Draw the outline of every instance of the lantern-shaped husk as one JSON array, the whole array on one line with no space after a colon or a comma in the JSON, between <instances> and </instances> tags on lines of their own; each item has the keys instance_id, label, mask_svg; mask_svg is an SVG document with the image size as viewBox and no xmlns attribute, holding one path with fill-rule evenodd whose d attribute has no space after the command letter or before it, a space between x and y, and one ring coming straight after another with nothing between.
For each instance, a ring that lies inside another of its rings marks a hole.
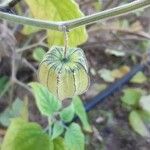
<instances>
[{"instance_id":1,"label":"lantern-shaped husk","mask_svg":"<svg viewBox=\"0 0 150 150\"><path fill-rule=\"evenodd\" d=\"M85 92L89 86L89 80L87 62L86 58L82 49L78 48L67 48L66 56L64 56L64 48L62 47L55 46L50 49L46 54L43 60L40 65L38 74L39 78L39 81L48 88L50 92L51 92L61 100L68 98L70 98L76 95L79 95Z\"/></svg>"}]
</instances>

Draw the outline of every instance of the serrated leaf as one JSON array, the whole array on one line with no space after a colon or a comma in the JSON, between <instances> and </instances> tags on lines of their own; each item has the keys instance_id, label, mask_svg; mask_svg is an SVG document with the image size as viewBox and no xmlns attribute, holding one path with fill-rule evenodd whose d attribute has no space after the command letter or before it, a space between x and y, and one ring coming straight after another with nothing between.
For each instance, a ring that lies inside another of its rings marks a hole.
<instances>
[{"instance_id":1,"label":"serrated leaf","mask_svg":"<svg viewBox=\"0 0 150 150\"><path fill-rule=\"evenodd\" d=\"M50 138L54 139L61 135L64 131L64 126L63 128L62 122L55 122L53 128L52 137Z\"/></svg>"},{"instance_id":2,"label":"serrated leaf","mask_svg":"<svg viewBox=\"0 0 150 150\"><path fill-rule=\"evenodd\" d=\"M150 95L146 95L148 96L142 96L139 103L143 110L149 113L150 113Z\"/></svg>"},{"instance_id":3,"label":"serrated leaf","mask_svg":"<svg viewBox=\"0 0 150 150\"><path fill-rule=\"evenodd\" d=\"M21 115L23 107L24 107L24 105L23 101L18 98L12 103L12 105L7 108L4 112L0 114L0 124L7 127L8 126L9 126L11 119L14 118L19 117Z\"/></svg>"},{"instance_id":4,"label":"serrated leaf","mask_svg":"<svg viewBox=\"0 0 150 150\"><path fill-rule=\"evenodd\" d=\"M57 111L61 108L61 104L59 100L53 95L49 92L47 88L40 84L36 82L34 82L30 83L30 84L32 88L32 90L36 100L36 103L40 111L43 115L49 116L53 114L53 113Z\"/></svg>"},{"instance_id":5,"label":"serrated leaf","mask_svg":"<svg viewBox=\"0 0 150 150\"><path fill-rule=\"evenodd\" d=\"M124 94L121 98L122 102L128 105L136 107L138 104L141 97L141 91L137 89L129 88L125 89L123 91Z\"/></svg>"},{"instance_id":6,"label":"serrated leaf","mask_svg":"<svg viewBox=\"0 0 150 150\"><path fill-rule=\"evenodd\" d=\"M58 138L53 140L54 148L54 150L67 150L66 145L65 147L64 139L60 137L58 137Z\"/></svg>"},{"instance_id":7,"label":"serrated leaf","mask_svg":"<svg viewBox=\"0 0 150 150\"><path fill-rule=\"evenodd\" d=\"M68 128L65 134L65 143L67 147L67 150L84 150L84 136L79 125L75 123L72 123Z\"/></svg>"},{"instance_id":8,"label":"serrated leaf","mask_svg":"<svg viewBox=\"0 0 150 150\"><path fill-rule=\"evenodd\" d=\"M138 72L131 80L130 82L132 83L136 83L141 84L146 82L147 81L147 77L142 73L144 72Z\"/></svg>"},{"instance_id":9,"label":"serrated leaf","mask_svg":"<svg viewBox=\"0 0 150 150\"><path fill-rule=\"evenodd\" d=\"M61 119L65 122L69 122L72 121L73 118L75 114L74 105L72 104L62 110L60 113L60 115Z\"/></svg>"},{"instance_id":10,"label":"serrated leaf","mask_svg":"<svg viewBox=\"0 0 150 150\"><path fill-rule=\"evenodd\" d=\"M73 99L73 103L76 115L79 117L83 125L83 127L86 131L91 132L92 130L90 125L89 125L87 117L84 106L80 98L78 97L74 97Z\"/></svg>"},{"instance_id":11,"label":"serrated leaf","mask_svg":"<svg viewBox=\"0 0 150 150\"><path fill-rule=\"evenodd\" d=\"M29 123L21 119L14 119L11 124L5 136L4 141L2 145L2 149L0 150L53 150L53 148L51 145L51 143L47 134L45 134L39 125L35 123Z\"/></svg>"},{"instance_id":12,"label":"serrated leaf","mask_svg":"<svg viewBox=\"0 0 150 150\"><path fill-rule=\"evenodd\" d=\"M132 111L129 116L129 121L131 126L134 130L135 131L142 136L150 138L150 132L144 123L140 115L137 111Z\"/></svg>"},{"instance_id":13,"label":"serrated leaf","mask_svg":"<svg viewBox=\"0 0 150 150\"><path fill-rule=\"evenodd\" d=\"M36 61L41 62L42 61L45 54L46 53L43 48L36 48L33 52L33 57Z\"/></svg>"},{"instance_id":14,"label":"serrated leaf","mask_svg":"<svg viewBox=\"0 0 150 150\"><path fill-rule=\"evenodd\" d=\"M64 21L82 17L84 16L82 12L80 11L79 7L75 1L73 0L61 0L61 2L58 2L58 0L26 0L27 3L31 11L32 16L35 18L52 21ZM86 27L80 27L73 30L68 33L69 37L69 46L73 47L79 45L83 43L87 40L87 34L85 28ZM63 42L64 37L63 33L58 31L47 30L48 38L48 43L51 45L63 45L64 41ZM30 30L31 31L32 31L31 27ZM28 30L26 29L25 29L26 31Z\"/></svg>"}]
</instances>

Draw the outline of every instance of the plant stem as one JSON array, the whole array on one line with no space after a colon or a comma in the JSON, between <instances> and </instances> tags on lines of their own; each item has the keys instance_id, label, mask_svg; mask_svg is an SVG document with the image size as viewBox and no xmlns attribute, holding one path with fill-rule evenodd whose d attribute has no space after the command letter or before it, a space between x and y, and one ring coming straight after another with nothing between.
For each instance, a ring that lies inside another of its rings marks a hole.
<instances>
[{"instance_id":1,"label":"plant stem","mask_svg":"<svg viewBox=\"0 0 150 150\"><path fill-rule=\"evenodd\" d=\"M33 26L38 27L44 29L50 29L54 30L61 31L61 23L57 22L44 21L44 20L30 18L22 16L20 16L16 15L3 12L0 12L0 19L8 20L9 21L20 24Z\"/></svg>"},{"instance_id":2,"label":"plant stem","mask_svg":"<svg viewBox=\"0 0 150 150\"><path fill-rule=\"evenodd\" d=\"M9 7L13 7L18 4L21 0L12 0L8 5Z\"/></svg>"},{"instance_id":3,"label":"plant stem","mask_svg":"<svg viewBox=\"0 0 150 150\"><path fill-rule=\"evenodd\" d=\"M48 117L48 131L50 138L52 134L52 127L53 121L53 117L49 116L51 117Z\"/></svg>"},{"instance_id":4,"label":"plant stem","mask_svg":"<svg viewBox=\"0 0 150 150\"><path fill-rule=\"evenodd\" d=\"M64 58L66 58L67 51L68 45L68 33L66 29L66 26L64 26Z\"/></svg>"},{"instance_id":5,"label":"plant stem","mask_svg":"<svg viewBox=\"0 0 150 150\"><path fill-rule=\"evenodd\" d=\"M82 18L77 19L69 21L66 23L67 29L73 29L80 26L94 23L95 22L102 20L110 19L111 18L115 18L113 17L124 15L134 11L142 8L149 7L150 5L150 0L137 0L128 4L126 4L122 6L118 6L118 7L103 11L92 15L86 16Z\"/></svg>"},{"instance_id":6,"label":"plant stem","mask_svg":"<svg viewBox=\"0 0 150 150\"><path fill-rule=\"evenodd\" d=\"M122 6L118 6L118 7L107 10L91 15L76 19L68 21L58 22L46 21L38 19L29 18L21 16L19 16L2 12L0 12L0 18L3 19L17 23L21 24L34 26L37 27L44 29L50 29L59 31L64 32L64 26L66 26L67 30L70 30L84 25L91 24L92 24L98 21L113 18L117 16L120 16L129 13L138 9L145 8L150 6L150 0L137 0L128 4L126 4Z\"/></svg>"}]
</instances>

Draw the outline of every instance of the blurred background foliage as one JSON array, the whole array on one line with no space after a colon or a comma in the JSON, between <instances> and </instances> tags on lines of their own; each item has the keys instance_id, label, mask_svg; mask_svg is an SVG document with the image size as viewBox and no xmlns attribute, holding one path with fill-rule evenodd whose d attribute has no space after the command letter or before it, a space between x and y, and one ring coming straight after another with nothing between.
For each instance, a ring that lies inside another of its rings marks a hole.
<instances>
[{"instance_id":1,"label":"blurred background foliage","mask_svg":"<svg viewBox=\"0 0 150 150\"><path fill-rule=\"evenodd\" d=\"M124 16L93 24L86 27L87 33L84 27L76 29L69 33L70 46L78 46L83 49L87 57L89 65L89 72L91 79L91 85L88 91L82 95L82 99L87 102L94 96L114 82L124 76L131 70L133 66L145 60L143 58L144 54L150 50L150 10L148 7L147 9L132 13ZM27 85L29 82L37 80L37 72L38 66L44 55L51 45L59 45L63 43L63 35L55 31L48 31L15 24L1 20L0 25L0 137L2 141L11 118L21 115L25 117L29 115L29 120L38 122L44 127L47 122L45 118L41 116L35 105L33 97ZM150 144L149 137L150 139L150 71L149 67L143 72L139 72L124 88L121 92L117 92L113 95L105 102L89 113L90 121L93 127L93 135L86 135L86 142L87 150L95 149L96 150L121 150L149 150ZM78 7L74 4L68 7L61 3L55 7L56 0L50 1L48 5L38 8L39 4L35 4L35 0L27 0L25 1L21 1L14 9L15 13L21 15L57 21L67 20L80 17L84 14L87 15L131 2L135 0L76 0L81 10L73 11ZM61 9L69 9L66 13L59 11ZM43 1L39 1L41 7Z\"/></svg>"}]
</instances>

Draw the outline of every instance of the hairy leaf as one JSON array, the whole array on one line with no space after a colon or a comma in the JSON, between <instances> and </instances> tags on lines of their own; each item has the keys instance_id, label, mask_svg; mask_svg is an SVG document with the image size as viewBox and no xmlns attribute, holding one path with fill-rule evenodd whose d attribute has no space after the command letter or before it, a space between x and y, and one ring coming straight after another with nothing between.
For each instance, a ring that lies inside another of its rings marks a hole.
<instances>
[{"instance_id":1,"label":"hairy leaf","mask_svg":"<svg viewBox=\"0 0 150 150\"><path fill-rule=\"evenodd\" d=\"M79 97L74 97L73 99L73 103L75 110L75 112L80 119L83 125L83 127L86 131L91 132L92 130L88 122L87 116L85 110L85 109L81 100Z\"/></svg>"},{"instance_id":2,"label":"hairy leaf","mask_svg":"<svg viewBox=\"0 0 150 150\"><path fill-rule=\"evenodd\" d=\"M54 150L67 150L66 145L65 147L64 139L60 137L58 137L58 138L53 140L54 148Z\"/></svg>"},{"instance_id":3,"label":"hairy leaf","mask_svg":"<svg viewBox=\"0 0 150 150\"><path fill-rule=\"evenodd\" d=\"M52 114L60 109L61 105L60 101L48 91L48 89L42 85L36 82L33 82L29 84L31 85L36 101L37 105L39 109L42 114L48 116L52 115Z\"/></svg>"},{"instance_id":4,"label":"hairy leaf","mask_svg":"<svg viewBox=\"0 0 150 150\"><path fill-rule=\"evenodd\" d=\"M62 110L60 113L60 115L61 119L65 122L70 122L73 118L75 114L75 112L73 104L70 105Z\"/></svg>"},{"instance_id":5,"label":"hairy leaf","mask_svg":"<svg viewBox=\"0 0 150 150\"><path fill-rule=\"evenodd\" d=\"M53 150L53 144L51 147L51 143L47 134L44 133L39 125L35 123L29 123L23 120L19 119L14 119L11 124L5 136L3 144L1 150Z\"/></svg>"},{"instance_id":6,"label":"hairy leaf","mask_svg":"<svg viewBox=\"0 0 150 150\"><path fill-rule=\"evenodd\" d=\"M75 123L72 123L67 130L65 134L65 143L68 149L69 150L84 150L84 136L79 125Z\"/></svg>"},{"instance_id":7,"label":"hairy leaf","mask_svg":"<svg viewBox=\"0 0 150 150\"><path fill-rule=\"evenodd\" d=\"M63 133L64 129L63 124L62 126L62 122L55 122L53 127L52 138L53 139L57 138L59 136Z\"/></svg>"}]
</instances>

